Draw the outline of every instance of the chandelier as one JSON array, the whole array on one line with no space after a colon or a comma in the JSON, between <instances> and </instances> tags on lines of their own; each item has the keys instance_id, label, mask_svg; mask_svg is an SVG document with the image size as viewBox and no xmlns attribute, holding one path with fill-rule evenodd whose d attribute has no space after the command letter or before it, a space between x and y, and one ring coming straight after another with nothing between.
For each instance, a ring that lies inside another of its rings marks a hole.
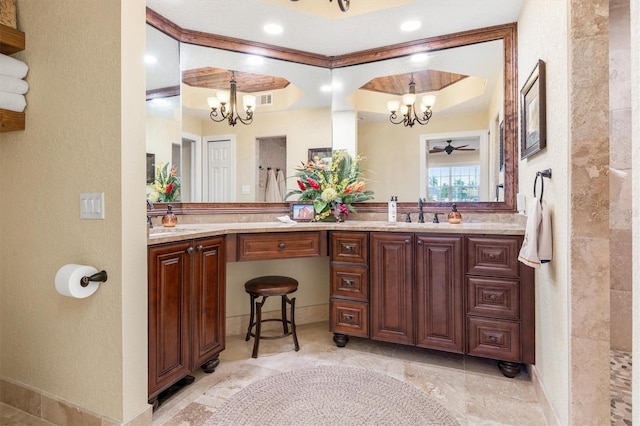
<instances>
[{"instance_id":1,"label":"chandelier","mask_svg":"<svg viewBox=\"0 0 640 426\"><path fill-rule=\"evenodd\" d=\"M415 105L416 98L415 89L415 82L412 73L409 85L409 93L402 96L402 107L399 101L387 101L387 107L390 112L390 121L394 124L404 124L405 127L412 127L416 122L421 125L426 125L432 116L432 108L435 102L435 95L424 95L419 106L421 117L417 115ZM402 119L400 119L397 114L399 108L402 115Z\"/></svg>"},{"instance_id":2,"label":"chandelier","mask_svg":"<svg viewBox=\"0 0 640 426\"><path fill-rule=\"evenodd\" d=\"M230 126L235 126L238 121L246 125L251 124L253 120L253 115L256 105L256 97L252 95L243 95L243 103L246 116L243 118L238 114L237 93L235 76L235 72L231 70L230 92L222 91L217 92L216 97L208 97L208 103L211 109L210 118L216 122L220 122L227 120Z\"/></svg>"}]
</instances>

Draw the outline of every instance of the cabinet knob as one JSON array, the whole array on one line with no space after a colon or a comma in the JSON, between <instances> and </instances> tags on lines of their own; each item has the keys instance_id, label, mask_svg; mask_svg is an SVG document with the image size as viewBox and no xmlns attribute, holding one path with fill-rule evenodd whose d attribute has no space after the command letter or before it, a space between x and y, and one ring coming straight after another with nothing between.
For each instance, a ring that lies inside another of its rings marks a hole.
<instances>
[{"instance_id":1,"label":"cabinet knob","mask_svg":"<svg viewBox=\"0 0 640 426\"><path fill-rule=\"evenodd\" d=\"M418 240L417 243L418 246L422 246L423 245L423 241L422 240Z\"/></svg>"},{"instance_id":2,"label":"cabinet knob","mask_svg":"<svg viewBox=\"0 0 640 426\"><path fill-rule=\"evenodd\" d=\"M406 242L404 243L408 245L412 242L411 241L410 239L407 239L403 242Z\"/></svg>"},{"instance_id":3,"label":"cabinet knob","mask_svg":"<svg viewBox=\"0 0 640 426\"><path fill-rule=\"evenodd\" d=\"M285 248L285 244L281 242L282 243L279 243L278 247L279 249L283 249Z\"/></svg>"},{"instance_id":4,"label":"cabinet knob","mask_svg":"<svg viewBox=\"0 0 640 426\"><path fill-rule=\"evenodd\" d=\"M495 336L490 336L489 340L490 340L491 343L495 344L497 341L497 337Z\"/></svg>"},{"instance_id":5,"label":"cabinet knob","mask_svg":"<svg viewBox=\"0 0 640 426\"><path fill-rule=\"evenodd\" d=\"M352 250L352 246L348 245L345 245L344 248L346 252L351 252Z\"/></svg>"},{"instance_id":6,"label":"cabinet knob","mask_svg":"<svg viewBox=\"0 0 640 426\"><path fill-rule=\"evenodd\" d=\"M350 280L344 280L344 285L348 287L352 286L353 282Z\"/></svg>"},{"instance_id":7,"label":"cabinet knob","mask_svg":"<svg viewBox=\"0 0 640 426\"><path fill-rule=\"evenodd\" d=\"M488 258L493 260L497 259L496 258L495 254L491 253L489 255L488 253Z\"/></svg>"},{"instance_id":8,"label":"cabinet knob","mask_svg":"<svg viewBox=\"0 0 640 426\"><path fill-rule=\"evenodd\" d=\"M344 321L351 322L353 318L353 316L351 315L345 315L344 319L346 320Z\"/></svg>"},{"instance_id":9,"label":"cabinet knob","mask_svg":"<svg viewBox=\"0 0 640 426\"><path fill-rule=\"evenodd\" d=\"M493 301L497 300L497 296L495 294L491 294L490 296L489 294L489 300Z\"/></svg>"},{"instance_id":10,"label":"cabinet knob","mask_svg":"<svg viewBox=\"0 0 640 426\"><path fill-rule=\"evenodd\" d=\"M188 254L192 254L194 251L193 247L188 247L186 250L186 251Z\"/></svg>"},{"instance_id":11,"label":"cabinet knob","mask_svg":"<svg viewBox=\"0 0 640 426\"><path fill-rule=\"evenodd\" d=\"M202 252L204 248L203 249L203 245L198 245L196 248L198 252Z\"/></svg>"}]
</instances>

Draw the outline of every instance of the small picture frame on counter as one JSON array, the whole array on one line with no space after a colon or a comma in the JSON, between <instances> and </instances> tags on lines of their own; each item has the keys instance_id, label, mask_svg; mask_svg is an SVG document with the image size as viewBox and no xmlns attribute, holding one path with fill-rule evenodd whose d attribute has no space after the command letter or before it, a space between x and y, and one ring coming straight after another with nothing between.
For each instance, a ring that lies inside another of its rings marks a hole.
<instances>
[{"instance_id":1,"label":"small picture frame on counter","mask_svg":"<svg viewBox=\"0 0 640 426\"><path fill-rule=\"evenodd\" d=\"M304 222L308 222L313 220L315 215L313 203L311 202L295 202L291 204L291 218L296 221Z\"/></svg>"}]
</instances>

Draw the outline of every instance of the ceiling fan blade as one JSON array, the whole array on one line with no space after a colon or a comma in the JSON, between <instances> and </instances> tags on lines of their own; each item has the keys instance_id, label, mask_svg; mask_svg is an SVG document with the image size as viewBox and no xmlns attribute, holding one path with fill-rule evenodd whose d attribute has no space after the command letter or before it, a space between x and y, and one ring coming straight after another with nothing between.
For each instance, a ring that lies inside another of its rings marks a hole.
<instances>
[{"instance_id":1,"label":"ceiling fan blade","mask_svg":"<svg viewBox=\"0 0 640 426\"><path fill-rule=\"evenodd\" d=\"M444 152L444 149L438 149L438 147L435 148L430 150L429 149L429 153L437 153Z\"/></svg>"},{"instance_id":2,"label":"ceiling fan blade","mask_svg":"<svg viewBox=\"0 0 640 426\"><path fill-rule=\"evenodd\" d=\"M474 151L477 149L473 148L456 148L457 150L466 151Z\"/></svg>"},{"instance_id":3,"label":"ceiling fan blade","mask_svg":"<svg viewBox=\"0 0 640 426\"><path fill-rule=\"evenodd\" d=\"M454 145L453 149L459 150L457 149L462 149L468 146L468 144L466 145L464 145L456 147Z\"/></svg>"}]
</instances>

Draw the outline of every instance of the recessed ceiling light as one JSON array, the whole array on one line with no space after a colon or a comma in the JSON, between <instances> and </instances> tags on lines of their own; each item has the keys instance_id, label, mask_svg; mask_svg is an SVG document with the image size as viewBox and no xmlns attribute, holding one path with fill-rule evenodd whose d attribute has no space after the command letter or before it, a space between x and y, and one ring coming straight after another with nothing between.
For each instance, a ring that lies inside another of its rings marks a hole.
<instances>
[{"instance_id":1,"label":"recessed ceiling light","mask_svg":"<svg viewBox=\"0 0 640 426\"><path fill-rule=\"evenodd\" d=\"M418 53L410 56L410 61L414 63L418 63L425 62L428 60L428 54L426 53Z\"/></svg>"},{"instance_id":2,"label":"recessed ceiling light","mask_svg":"<svg viewBox=\"0 0 640 426\"><path fill-rule=\"evenodd\" d=\"M400 27L402 31L408 32L418 30L421 26L421 22L420 22L416 20L410 20L412 21L407 21L403 23L402 23Z\"/></svg>"},{"instance_id":3,"label":"recessed ceiling light","mask_svg":"<svg viewBox=\"0 0 640 426\"><path fill-rule=\"evenodd\" d=\"M328 84L324 85L323 84L320 88L321 91L327 93L332 92L333 88L332 85Z\"/></svg>"},{"instance_id":4,"label":"recessed ceiling light","mask_svg":"<svg viewBox=\"0 0 640 426\"><path fill-rule=\"evenodd\" d=\"M262 65L265 61L264 62L264 57L257 55L249 55L247 59L248 64L251 65Z\"/></svg>"},{"instance_id":5,"label":"recessed ceiling light","mask_svg":"<svg viewBox=\"0 0 640 426\"><path fill-rule=\"evenodd\" d=\"M274 35L281 34L283 31L283 27L279 24L273 23L269 23L271 24L266 24L263 28L266 33Z\"/></svg>"},{"instance_id":6,"label":"recessed ceiling light","mask_svg":"<svg viewBox=\"0 0 640 426\"><path fill-rule=\"evenodd\" d=\"M148 64L153 64L157 63L157 58L151 55L145 55L145 63Z\"/></svg>"}]
</instances>

